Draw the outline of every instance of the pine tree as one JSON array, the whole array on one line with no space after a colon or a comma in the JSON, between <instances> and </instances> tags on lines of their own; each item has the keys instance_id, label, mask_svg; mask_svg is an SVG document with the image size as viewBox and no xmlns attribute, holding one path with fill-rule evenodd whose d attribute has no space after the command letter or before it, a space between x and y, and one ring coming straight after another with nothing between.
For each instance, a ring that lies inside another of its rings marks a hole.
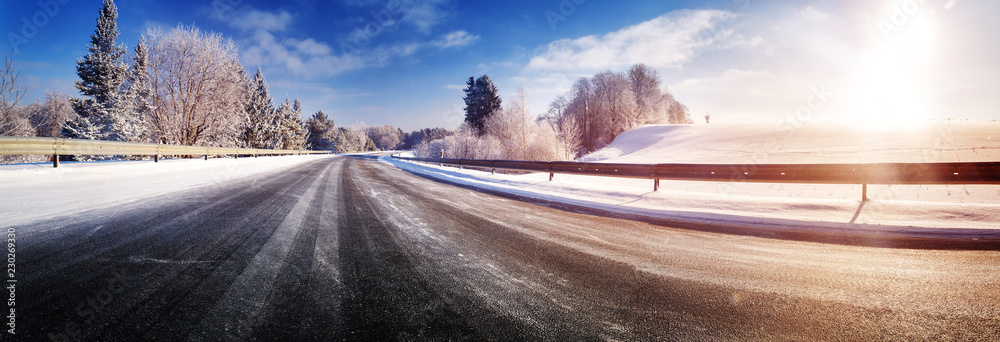
<instances>
[{"instance_id":1,"label":"pine tree","mask_svg":"<svg viewBox=\"0 0 1000 342\"><path fill-rule=\"evenodd\" d=\"M280 132L276 118L277 113L273 105L268 86L259 66L256 73L250 84L246 106L244 112L245 118L244 127L238 141L238 146L248 148L273 148L278 146Z\"/></svg>"},{"instance_id":2,"label":"pine tree","mask_svg":"<svg viewBox=\"0 0 1000 342\"><path fill-rule=\"evenodd\" d=\"M114 117L119 116L126 110L121 92L125 81L128 67L123 61L125 47L116 43L119 33L117 29L117 10L113 0L105 0L100 11L95 32L91 37L91 42L88 48L89 53L77 62L77 74L81 79L75 82L76 87L85 98L72 100L73 107L80 119L66 123L64 133L71 137L89 139L120 138L112 129Z\"/></svg>"},{"instance_id":3,"label":"pine tree","mask_svg":"<svg viewBox=\"0 0 1000 342\"><path fill-rule=\"evenodd\" d=\"M498 89L489 77L485 74L477 78L470 77L467 81L467 86L464 90L466 94L464 98L466 105L465 109L466 113L465 122L477 130L480 135L485 134L485 124L487 119L501 110L501 101Z\"/></svg>"},{"instance_id":4,"label":"pine tree","mask_svg":"<svg viewBox=\"0 0 1000 342\"><path fill-rule=\"evenodd\" d=\"M120 100L123 110L115 111L110 118L112 134L116 136L111 140L134 142L145 142L149 140L149 128L146 121L156 107L154 103L154 94L148 69L148 55L144 41L140 41L135 48L135 55L127 77L125 91Z\"/></svg>"},{"instance_id":5,"label":"pine tree","mask_svg":"<svg viewBox=\"0 0 1000 342\"><path fill-rule=\"evenodd\" d=\"M291 136L290 130L287 124L288 116L290 116L291 111L291 105L287 97L277 108L275 117L277 121L278 137L276 144L277 148L284 149L289 143Z\"/></svg>"},{"instance_id":6,"label":"pine tree","mask_svg":"<svg viewBox=\"0 0 1000 342\"><path fill-rule=\"evenodd\" d=\"M313 114L311 118L306 121L306 127L308 136L307 141L308 148L315 150L334 150L335 126L334 120L330 118L321 110Z\"/></svg>"},{"instance_id":7,"label":"pine tree","mask_svg":"<svg viewBox=\"0 0 1000 342\"><path fill-rule=\"evenodd\" d=\"M306 133L301 121L301 105L296 98L294 106L290 103L288 97L281 103L277 111L277 117L279 121L280 140L279 147L283 149L300 149L304 147L305 143L305 137Z\"/></svg>"}]
</instances>

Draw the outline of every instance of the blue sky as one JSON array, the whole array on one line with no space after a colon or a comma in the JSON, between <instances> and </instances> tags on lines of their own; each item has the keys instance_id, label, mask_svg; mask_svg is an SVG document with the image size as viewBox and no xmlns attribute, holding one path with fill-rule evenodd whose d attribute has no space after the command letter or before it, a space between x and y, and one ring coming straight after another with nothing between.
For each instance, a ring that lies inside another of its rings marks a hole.
<instances>
[{"instance_id":1,"label":"blue sky","mask_svg":"<svg viewBox=\"0 0 1000 342\"><path fill-rule=\"evenodd\" d=\"M299 97L308 115L322 109L340 124L393 125L408 130L429 127L456 128L462 119L462 87L469 76L490 74L506 98L523 85L534 113L542 113L555 96L565 93L577 78L606 70L623 70L640 61L660 71L665 86L698 117L711 112L714 122L760 121L781 124L839 118L893 121L906 117L944 117L999 118L995 91L1000 81L997 58L1000 53L998 2L958 0L821 1L632 1L564 0L522 1L370 0L321 1L299 0L279 2L238 0L165 1L118 1L120 41L130 49L147 28L193 25L231 37L239 45L241 61L250 71L261 66L276 100ZM13 51L24 81L32 85L26 101L33 101L51 89L75 95L75 60L83 56L96 22L100 0L45 0L41 1L3 1L0 5L0 32L5 33L0 50Z\"/></svg>"}]
</instances>

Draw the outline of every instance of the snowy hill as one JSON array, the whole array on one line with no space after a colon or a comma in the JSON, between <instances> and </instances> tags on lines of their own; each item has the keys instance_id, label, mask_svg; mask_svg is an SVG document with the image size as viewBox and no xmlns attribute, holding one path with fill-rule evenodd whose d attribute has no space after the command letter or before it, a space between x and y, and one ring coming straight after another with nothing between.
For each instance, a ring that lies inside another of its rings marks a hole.
<instances>
[{"instance_id":1,"label":"snowy hill","mask_svg":"<svg viewBox=\"0 0 1000 342\"><path fill-rule=\"evenodd\" d=\"M636 163L834 163L1000 161L1000 122L973 121L935 122L876 128L844 122L817 122L797 127L762 124L649 125L624 132L605 148L580 158L578 161Z\"/></svg>"},{"instance_id":2,"label":"snowy hill","mask_svg":"<svg viewBox=\"0 0 1000 342\"><path fill-rule=\"evenodd\" d=\"M1000 185L868 185L869 202L860 203L861 185L753 183L662 181L660 190L652 193L652 181L575 175L558 175L550 182L547 174L494 174L382 159L403 169L438 178L526 196L616 211L685 220L764 224L787 226L870 230L882 227L964 228L995 229L1000 226ZM650 125L624 132L605 148L580 158L579 161L629 163L826 163L1000 161L1000 122L964 121L960 122L929 122L924 124L875 129L849 124L816 123L791 130L764 124L734 125Z\"/></svg>"}]
</instances>

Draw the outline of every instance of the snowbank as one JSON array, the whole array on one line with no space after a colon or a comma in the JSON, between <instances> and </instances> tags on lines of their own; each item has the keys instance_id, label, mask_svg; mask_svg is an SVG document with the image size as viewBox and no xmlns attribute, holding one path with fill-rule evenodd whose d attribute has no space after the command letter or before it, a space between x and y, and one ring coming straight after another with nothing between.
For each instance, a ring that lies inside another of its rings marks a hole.
<instances>
[{"instance_id":1,"label":"snowbank","mask_svg":"<svg viewBox=\"0 0 1000 342\"><path fill-rule=\"evenodd\" d=\"M1000 122L971 121L910 123L889 127L869 127L843 122L815 122L798 127L762 124L653 125L640 127L623 133L605 148L580 158L578 161L636 163L862 163L887 162L949 162L1000 161Z\"/></svg>"},{"instance_id":2,"label":"snowbank","mask_svg":"<svg viewBox=\"0 0 1000 342\"><path fill-rule=\"evenodd\" d=\"M58 168L52 168L51 163L0 165L0 226L21 225L56 216L69 215L92 209L122 204L132 201L203 186L209 186L230 180L256 175L297 165L320 158L332 158L328 155L311 155L231 159L186 159L161 160L158 164L151 161L78 162L62 162Z\"/></svg>"},{"instance_id":3,"label":"snowbank","mask_svg":"<svg viewBox=\"0 0 1000 342\"><path fill-rule=\"evenodd\" d=\"M547 174L506 175L382 159L405 170L441 179L530 197L627 213L684 220L865 229L899 229L907 227L993 229L1000 228L1000 185L870 185L868 191L870 202L860 203L861 185L787 184L662 181L660 191L652 192L652 180L623 179L559 174L549 183ZM1000 122L955 122L880 129L859 128L849 124L815 124L788 131L765 125L665 125L645 126L625 132L605 148L583 157L581 161L628 163L806 163L1000 161Z\"/></svg>"}]
</instances>

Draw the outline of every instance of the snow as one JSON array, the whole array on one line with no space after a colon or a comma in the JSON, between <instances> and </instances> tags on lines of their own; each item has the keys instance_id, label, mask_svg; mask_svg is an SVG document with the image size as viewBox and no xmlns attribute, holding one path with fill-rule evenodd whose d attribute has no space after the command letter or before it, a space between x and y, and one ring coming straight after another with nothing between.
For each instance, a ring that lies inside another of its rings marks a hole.
<instances>
[{"instance_id":1,"label":"snow","mask_svg":"<svg viewBox=\"0 0 1000 342\"><path fill-rule=\"evenodd\" d=\"M605 148L580 158L578 161L634 163L863 163L886 162L949 162L1000 161L1000 122L968 121L940 122L936 120L917 123L909 123L888 127L867 127L848 122L815 122L797 127L763 124L653 125L640 127L623 133Z\"/></svg>"},{"instance_id":2,"label":"snow","mask_svg":"<svg viewBox=\"0 0 1000 342\"><path fill-rule=\"evenodd\" d=\"M200 159L181 159L161 160L158 164L151 161L79 162L61 162L59 168L53 168L51 163L0 165L0 226L21 225L57 216L70 215L93 209L123 204L133 201L201 187L208 187L228 181L291 167L320 158L333 158L328 155L310 155L231 159L225 158L204 160Z\"/></svg>"},{"instance_id":3,"label":"snow","mask_svg":"<svg viewBox=\"0 0 1000 342\"><path fill-rule=\"evenodd\" d=\"M726 223L766 224L826 229L905 230L963 228L980 230L1000 228L1000 185L868 185L869 202L861 203L861 185L793 184L663 181L659 191L653 192L653 180L631 179L557 174L551 183L545 173L519 174L499 174L399 161L384 156L382 160L405 170L441 179L524 196L625 213L684 220ZM1000 122L932 122L883 128L869 128L847 123L814 123L791 129L759 124L741 125L655 125L640 127L621 134L605 148L580 158L580 161L626 163L822 163L1000 161Z\"/></svg>"}]
</instances>

